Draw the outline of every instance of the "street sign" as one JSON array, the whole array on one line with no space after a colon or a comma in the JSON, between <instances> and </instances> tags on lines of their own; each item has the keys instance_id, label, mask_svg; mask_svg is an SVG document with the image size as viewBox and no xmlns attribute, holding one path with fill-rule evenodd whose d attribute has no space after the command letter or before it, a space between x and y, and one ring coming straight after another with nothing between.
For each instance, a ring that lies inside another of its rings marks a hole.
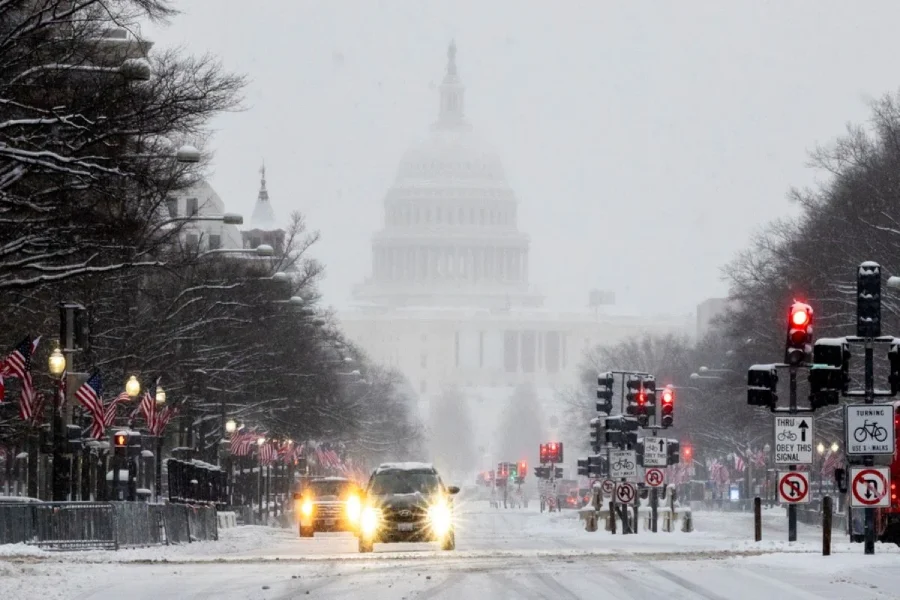
<instances>
[{"instance_id":1,"label":"street sign","mask_svg":"<svg viewBox=\"0 0 900 600\"><path fill-rule=\"evenodd\" d=\"M845 433L847 454L852 455L881 454L893 454L895 446L894 433L894 410L892 405L862 404L864 405L846 405L845 410Z\"/></svg>"},{"instance_id":2,"label":"street sign","mask_svg":"<svg viewBox=\"0 0 900 600\"><path fill-rule=\"evenodd\" d=\"M665 471L658 468L649 468L645 470L644 480L647 486L653 488L657 488L663 486L665 483Z\"/></svg>"},{"instance_id":3,"label":"street sign","mask_svg":"<svg viewBox=\"0 0 900 600\"><path fill-rule=\"evenodd\" d=\"M615 491L616 501L620 504L631 504L635 501L636 495L636 489L634 485L630 483L619 483L616 487Z\"/></svg>"},{"instance_id":4,"label":"street sign","mask_svg":"<svg viewBox=\"0 0 900 600\"><path fill-rule=\"evenodd\" d=\"M637 475L636 452L632 450L614 450L610 452L610 477L613 479L636 479Z\"/></svg>"},{"instance_id":5,"label":"street sign","mask_svg":"<svg viewBox=\"0 0 900 600\"><path fill-rule=\"evenodd\" d=\"M602 492L606 495L612 495L615 489L615 482L610 479L604 479L601 485Z\"/></svg>"},{"instance_id":6,"label":"street sign","mask_svg":"<svg viewBox=\"0 0 900 600\"><path fill-rule=\"evenodd\" d=\"M851 507L890 507L890 467L851 467L850 474Z\"/></svg>"},{"instance_id":7,"label":"street sign","mask_svg":"<svg viewBox=\"0 0 900 600\"><path fill-rule=\"evenodd\" d=\"M667 439L652 437L650 438L644 438L644 450L643 467L667 467Z\"/></svg>"},{"instance_id":8,"label":"street sign","mask_svg":"<svg viewBox=\"0 0 900 600\"><path fill-rule=\"evenodd\" d=\"M775 446L775 463L785 465L813 464L813 443L814 435L813 418L806 416L776 416L774 432Z\"/></svg>"},{"instance_id":9,"label":"street sign","mask_svg":"<svg viewBox=\"0 0 900 600\"><path fill-rule=\"evenodd\" d=\"M777 490L778 489L779 502L789 504L806 503L810 502L809 488L810 489L807 473L795 471L790 471L779 475Z\"/></svg>"}]
</instances>

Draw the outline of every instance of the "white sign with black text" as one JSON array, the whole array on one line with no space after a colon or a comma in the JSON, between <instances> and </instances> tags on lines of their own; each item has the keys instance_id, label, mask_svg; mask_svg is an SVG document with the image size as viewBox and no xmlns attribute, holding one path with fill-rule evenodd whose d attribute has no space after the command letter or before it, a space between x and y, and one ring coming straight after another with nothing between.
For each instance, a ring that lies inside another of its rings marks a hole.
<instances>
[{"instance_id":1,"label":"white sign with black text","mask_svg":"<svg viewBox=\"0 0 900 600\"><path fill-rule=\"evenodd\" d=\"M644 444L643 467L667 467L667 439L663 438L649 437L643 439Z\"/></svg>"},{"instance_id":2,"label":"white sign with black text","mask_svg":"<svg viewBox=\"0 0 900 600\"><path fill-rule=\"evenodd\" d=\"M774 425L775 453L775 463L783 465L813 464L813 446L814 434L813 419L808 416L776 416Z\"/></svg>"},{"instance_id":3,"label":"white sign with black text","mask_svg":"<svg viewBox=\"0 0 900 600\"><path fill-rule=\"evenodd\" d=\"M610 452L610 476L614 479L637 479L636 451L631 450L614 450Z\"/></svg>"},{"instance_id":4,"label":"white sign with black text","mask_svg":"<svg viewBox=\"0 0 900 600\"><path fill-rule=\"evenodd\" d=\"M863 404L845 406L846 442L847 454L852 455L881 454L894 454L894 410L892 405L888 404Z\"/></svg>"}]
</instances>

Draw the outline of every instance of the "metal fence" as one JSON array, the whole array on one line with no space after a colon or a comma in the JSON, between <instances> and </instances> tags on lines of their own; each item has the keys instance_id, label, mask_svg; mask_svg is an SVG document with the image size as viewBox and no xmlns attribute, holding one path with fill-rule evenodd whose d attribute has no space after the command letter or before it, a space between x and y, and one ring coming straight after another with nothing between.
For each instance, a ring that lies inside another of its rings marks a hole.
<instances>
[{"instance_id":1,"label":"metal fence","mask_svg":"<svg viewBox=\"0 0 900 600\"><path fill-rule=\"evenodd\" d=\"M180 504L152 504L132 502L62 502L58 503L0 504L0 544L23 543L52 549L109 549L218 539L218 527L215 507Z\"/></svg>"}]
</instances>

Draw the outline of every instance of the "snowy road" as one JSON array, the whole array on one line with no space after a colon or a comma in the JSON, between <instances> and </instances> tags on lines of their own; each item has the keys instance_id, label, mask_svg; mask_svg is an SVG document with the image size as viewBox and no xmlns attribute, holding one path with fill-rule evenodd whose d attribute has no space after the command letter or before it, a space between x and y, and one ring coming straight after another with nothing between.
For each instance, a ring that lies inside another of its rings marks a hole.
<instances>
[{"instance_id":1,"label":"snowy road","mask_svg":"<svg viewBox=\"0 0 900 600\"><path fill-rule=\"evenodd\" d=\"M564 600L578 598L658 599L663 592L668 599L747 600L835 598L880 599L900 598L900 552L894 547L879 545L876 557L863 557L860 546L838 542L833 557L820 556L819 530L800 526L800 542L789 545L786 541L786 520L781 510L766 514L763 543L752 543L752 517L736 513L696 513L695 533L642 533L628 536L584 532L574 513L542 514L535 511L498 511L479 504L466 509L457 535L458 550L441 553L431 546L377 546L374 555L358 555L354 538L330 536L300 541L293 531L246 527L222 531L222 540L176 547L61 554L43 553L17 548L0 565L0 598L55 600L145 600L212 598L219 600L273 600L295 598L439 599L504 598Z\"/></svg>"}]
</instances>

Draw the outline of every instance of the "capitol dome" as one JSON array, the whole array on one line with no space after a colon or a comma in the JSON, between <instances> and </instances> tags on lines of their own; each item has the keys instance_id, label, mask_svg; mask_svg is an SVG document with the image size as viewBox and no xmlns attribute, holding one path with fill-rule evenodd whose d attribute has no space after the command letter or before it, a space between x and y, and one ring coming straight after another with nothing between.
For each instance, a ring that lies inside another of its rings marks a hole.
<instances>
[{"instance_id":1,"label":"capitol dome","mask_svg":"<svg viewBox=\"0 0 900 600\"><path fill-rule=\"evenodd\" d=\"M507 181L500 156L473 130L465 115L465 89L457 72L455 44L450 43L446 73L440 87L438 116L424 141L413 145L402 156L395 180L384 199L384 226L373 238L373 275L355 290L355 298L371 303L394 306L445 305L487 308L502 308L516 305L539 306L543 301L528 282L529 238L517 228L517 200Z\"/></svg>"},{"instance_id":2,"label":"capitol dome","mask_svg":"<svg viewBox=\"0 0 900 600\"><path fill-rule=\"evenodd\" d=\"M483 182L489 185L506 185L506 177L500 157L484 140L470 129L452 129L434 128L425 140L412 146L402 157L397 176L397 185L410 180L458 179Z\"/></svg>"}]
</instances>

